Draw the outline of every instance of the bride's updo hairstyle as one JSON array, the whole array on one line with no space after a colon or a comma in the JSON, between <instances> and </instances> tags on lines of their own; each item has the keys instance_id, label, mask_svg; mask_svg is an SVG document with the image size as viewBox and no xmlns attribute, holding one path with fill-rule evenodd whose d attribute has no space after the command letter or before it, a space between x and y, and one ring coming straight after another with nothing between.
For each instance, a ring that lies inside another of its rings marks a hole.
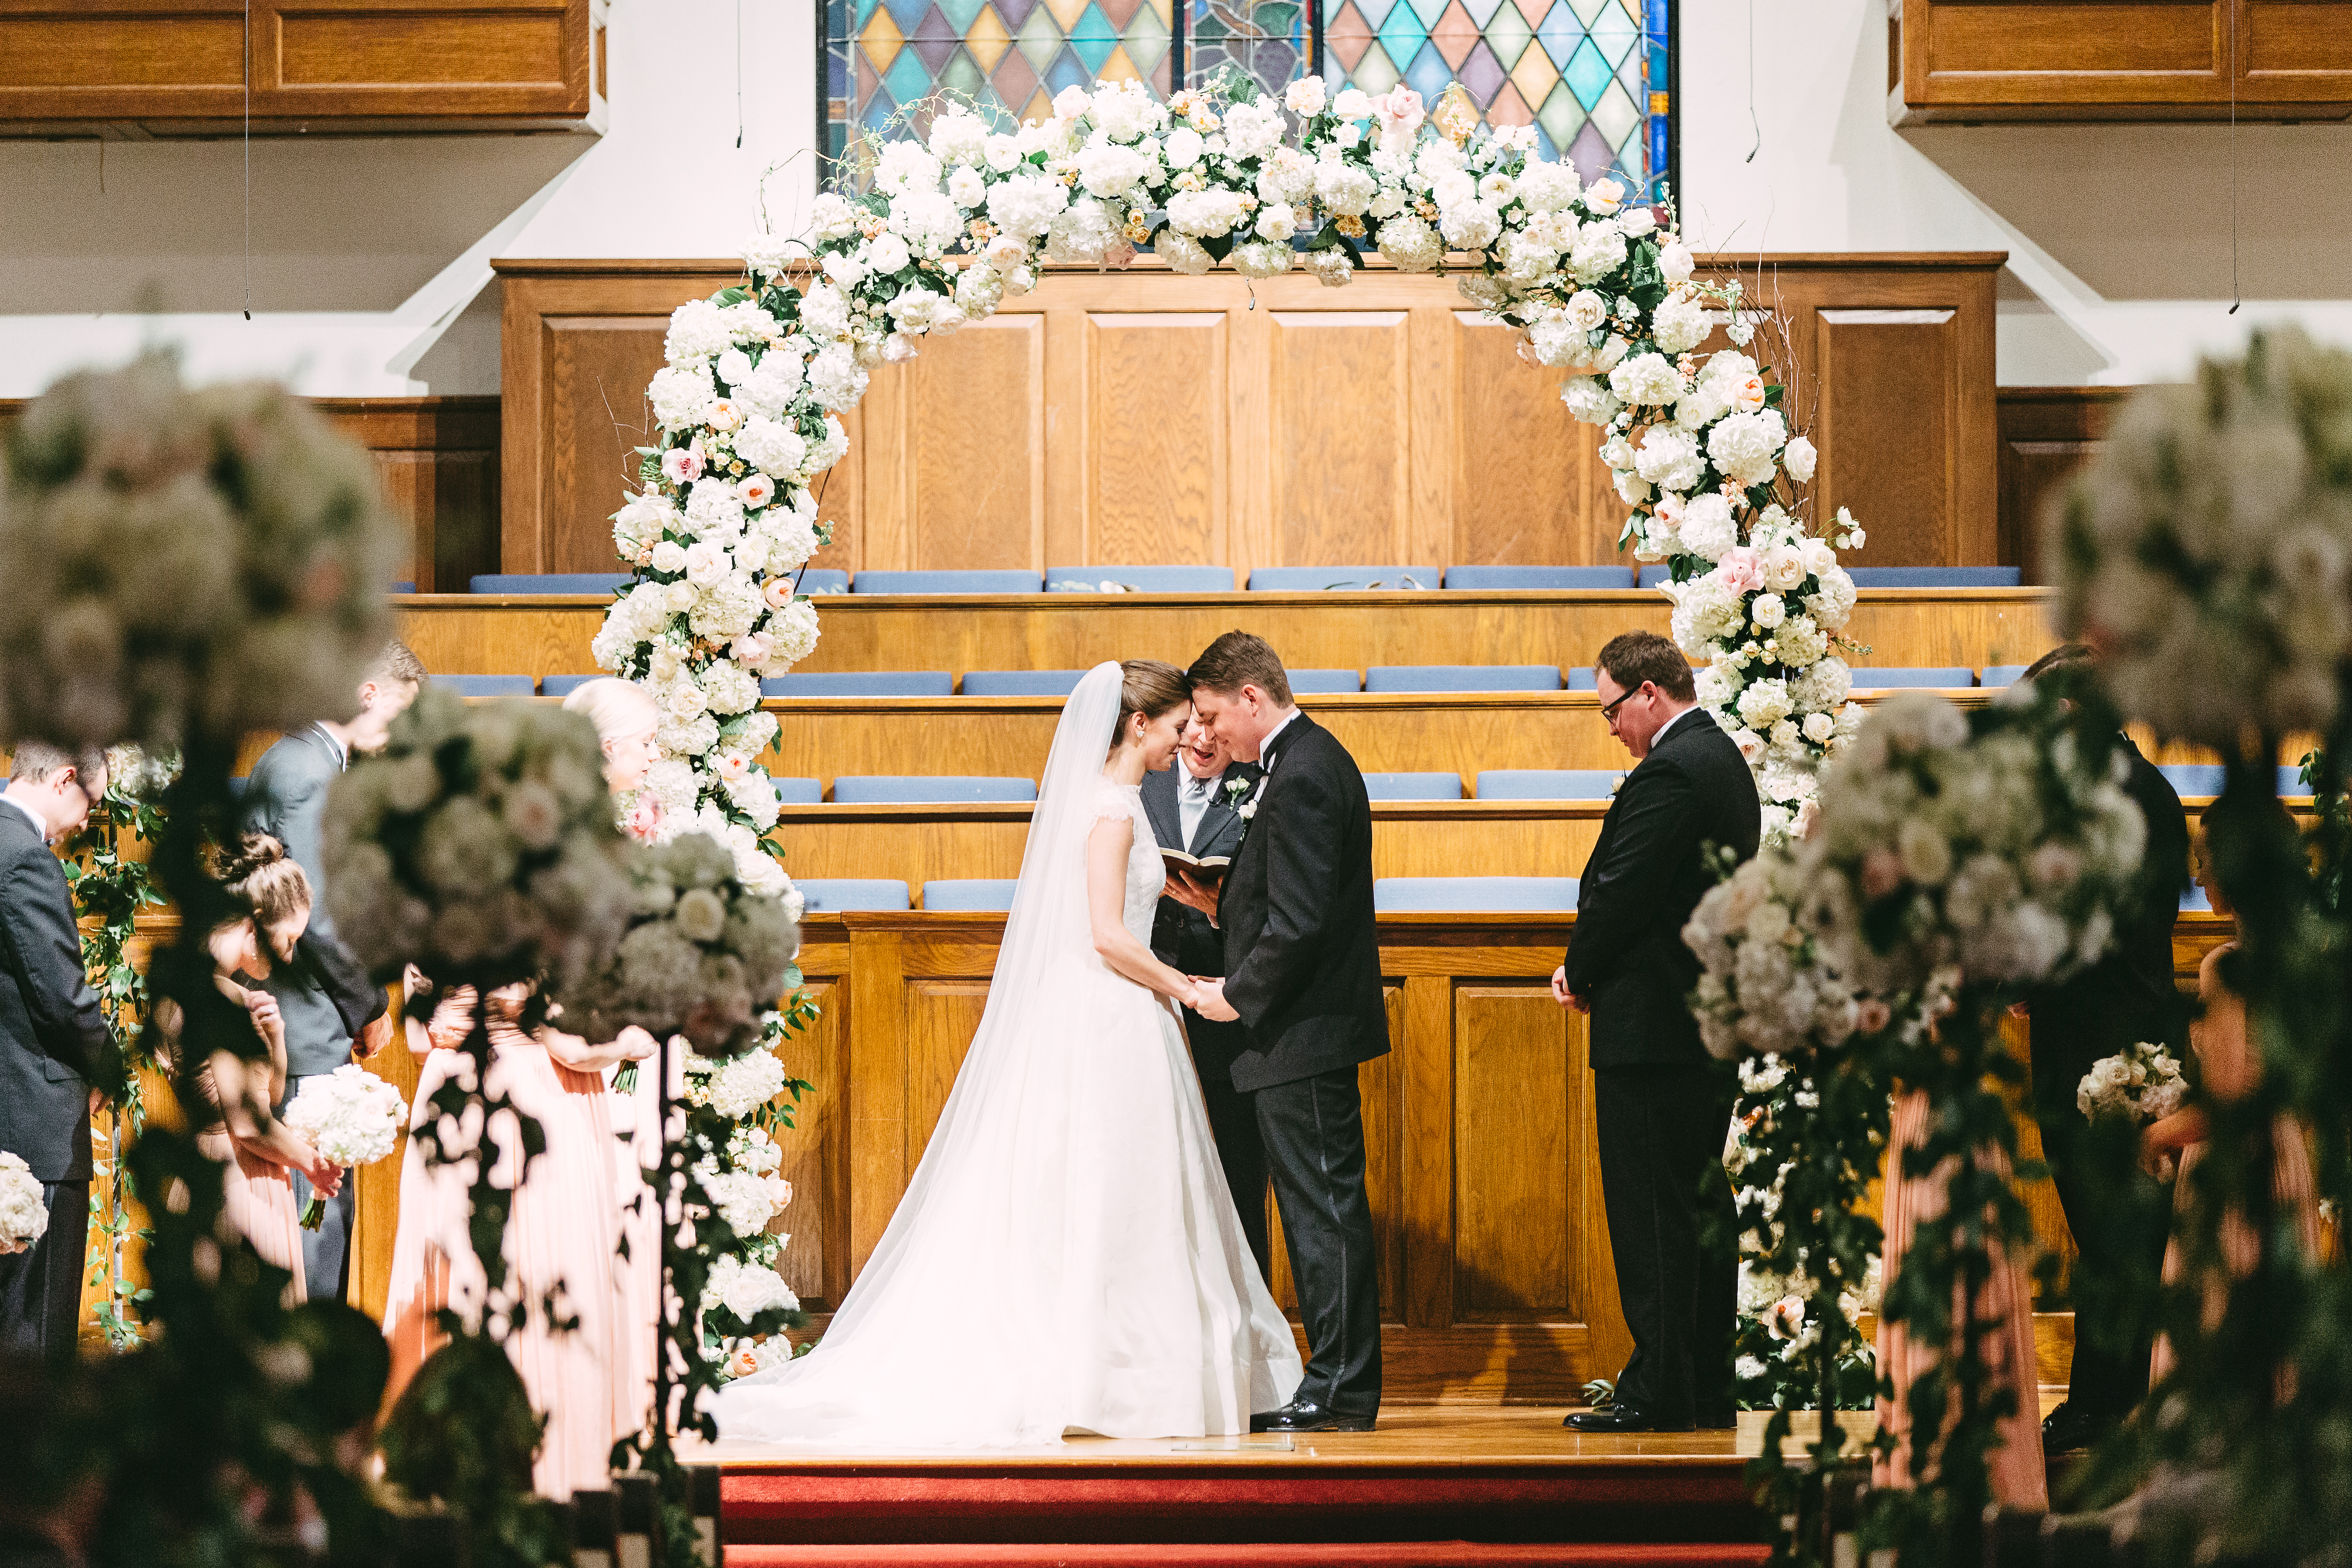
<instances>
[{"instance_id":1,"label":"bride's updo hairstyle","mask_svg":"<svg viewBox=\"0 0 2352 1568\"><path fill-rule=\"evenodd\" d=\"M312 903L312 890L301 866L289 857L280 840L264 834L247 831L229 844L211 846L206 854L207 869L233 898L247 908L257 921L267 927Z\"/></svg>"},{"instance_id":2,"label":"bride's updo hairstyle","mask_svg":"<svg viewBox=\"0 0 2352 1568\"><path fill-rule=\"evenodd\" d=\"M1161 660L1121 660L1122 679L1121 708L1114 729L1113 748L1126 743L1129 719L1139 714L1148 720L1156 719L1191 700L1191 685L1183 671Z\"/></svg>"}]
</instances>

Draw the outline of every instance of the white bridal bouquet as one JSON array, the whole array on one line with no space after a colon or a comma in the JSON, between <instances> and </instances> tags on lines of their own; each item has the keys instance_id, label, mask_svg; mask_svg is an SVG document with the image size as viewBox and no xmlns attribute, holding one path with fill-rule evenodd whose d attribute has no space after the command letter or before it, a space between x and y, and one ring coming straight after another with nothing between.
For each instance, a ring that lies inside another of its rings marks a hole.
<instances>
[{"instance_id":1,"label":"white bridal bouquet","mask_svg":"<svg viewBox=\"0 0 2352 1568\"><path fill-rule=\"evenodd\" d=\"M329 1074L309 1078L285 1111L286 1125L308 1139L320 1154L348 1171L383 1159L395 1151L408 1110L396 1087L355 1063L346 1063ZM305 1229L319 1229L324 1219L325 1201L314 1194L300 1220Z\"/></svg>"},{"instance_id":2,"label":"white bridal bouquet","mask_svg":"<svg viewBox=\"0 0 2352 1568\"><path fill-rule=\"evenodd\" d=\"M2179 1110L2189 1088L2179 1062L2163 1045L2140 1041L2095 1062L2079 1082L2076 1107L2090 1121L2121 1114L2142 1123L2161 1120Z\"/></svg>"},{"instance_id":3,"label":"white bridal bouquet","mask_svg":"<svg viewBox=\"0 0 2352 1568\"><path fill-rule=\"evenodd\" d=\"M43 1184L33 1176L26 1161L13 1152L0 1152L0 1256L24 1252L45 1234L49 1219L43 1197Z\"/></svg>"}]
</instances>

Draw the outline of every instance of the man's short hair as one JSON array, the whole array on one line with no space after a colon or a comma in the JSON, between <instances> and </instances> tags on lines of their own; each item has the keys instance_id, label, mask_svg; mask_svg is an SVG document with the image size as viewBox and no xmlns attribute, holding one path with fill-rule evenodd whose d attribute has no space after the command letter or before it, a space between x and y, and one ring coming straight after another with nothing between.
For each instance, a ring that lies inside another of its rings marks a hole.
<instances>
[{"instance_id":1,"label":"man's short hair","mask_svg":"<svg viewBox=\"0 0 2352 1568\"><path fill-rule=\"evenodd\" d=\"M2096 661L2095 652L2090 645L2083 643L2067 643L2051 650L2033 662L2019 679L2021 683L2030 683L2053 671L2092 667Z\"/></svg>"},{"instance_id":2,"label":"man's short hair","mask_svg":"<svg viewBox=\"0 0 2352 1568\"><path fill-rule=\"evenodd\" d=\"M1244 686L1255 686L1277 704L1289 706L1293 700L1286 671L1277 655L1263 638L1238 630L1221 635L1197 658L1186 673L1191 685L1228 696L1237 693Z\"/></svg>"},{"instance_id":3,"label":"man's short hair","mask_svg":"<svg viewBox=\"0 0 2352 1568\"><path fill-rule=\"evenodd\" d=\"M1650 631L1639 630L1622 634L1609 641L1599 653L1597 663L1623 691L1632 691L1649 681L1675 701L1694 701L1696 693L1693 671L1685 655L1671 639Z\"/></svg>"},{"instance_id":4,"label":"man's short hair","mask_svg":"<svg viewBox=\"0 0 2352 1568\"><path fill-rule=\"evenodd\" d=\"M60 771L72 766L84 784L105 778L108 766L103 750L92 747L84 748L77 754L37 741L19 741L11 758L10 782L46 784Z\"/></svg>"},{"instance_id":5,"label":"man's short hair","mask_svg":"<svg viewBox=\"0 0 2352 1568\"><path fill-rule=\"evenodd\" d=\"M362 685L372 682L380 686L394 684L420 686L427 679L428 672L417 656L402 641L394 639L386 644L369 666L362 679Z\"/></svg>"}]
</instances>

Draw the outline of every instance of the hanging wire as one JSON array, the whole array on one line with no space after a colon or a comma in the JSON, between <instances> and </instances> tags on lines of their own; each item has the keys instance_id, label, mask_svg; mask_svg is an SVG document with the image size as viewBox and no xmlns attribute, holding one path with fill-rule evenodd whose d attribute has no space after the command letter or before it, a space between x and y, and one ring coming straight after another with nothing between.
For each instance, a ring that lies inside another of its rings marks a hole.
<instances>
[{"instance_id":1,"label":"hanging wire","mask_svg":"<svg viewBox=\"0 0 2352 1568\"><path fill-rule=\"evenodd\" d=\"M741 149L744 135L742 71L742 17L741 0L736 0L735 11L736 55L735 66L738 120L738 132L735 145L738 150Z\"/></svg>"},{"instance_id":2,"label":"hanging wire","mask_svg":"<svg viewBox=\"0 0 2352 1568\"><path fill-rule=\"evenodd\" d=\"M1755 91L1755 33L1754 23L1755 10L1754 0L1748 0L1748 103L1755 142L1743 163L1751 163L1761 148L1760 121L1758 116Z\"/></svg>"},{"instance_id":3,"label":"hanging wire","mask_svg":"<svg viewBox=\"0 0 2352 1568\"><path fill-rule=\"evenodd\" d=\"M2238 22L2240 5L2233 0L2229 11L2230 49L2230 121L2229 133L2231 173L2231 253L2233 300L2227 314L2235 316L2242 302L2239 267L2238 143L2237 91L2238 79Z\"/></svg>"},{"instance_id":4,"label":"hanging wire","mask_svg":"<svg viewBox=\"0 0 2352 1568\"><path fill-rule=\"evenodd\" d=\"M244 176L244 321L251 321L251 254L250 109L252 53L250 33L250 0L244 0L244 122L243 143Z\"/></svg>"}]
</instances>

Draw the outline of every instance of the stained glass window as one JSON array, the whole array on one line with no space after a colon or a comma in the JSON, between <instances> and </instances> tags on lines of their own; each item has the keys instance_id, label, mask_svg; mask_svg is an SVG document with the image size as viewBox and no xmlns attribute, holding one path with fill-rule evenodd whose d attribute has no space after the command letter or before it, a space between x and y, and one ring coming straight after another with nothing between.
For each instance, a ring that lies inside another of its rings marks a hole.
<instances>
[{"instance_id":1,"label":"stained glass window","mask_svg":"<svg viewBox=\"0 0 2352 1568\"><path fill-rule=\"evenodd\" d=\"M1430 102L1458 80L1490 123L1536 125L1543 153L1572 161L1587 179L1612 168L1639 187L1669 175L1673 154L1671 85L1674 0L824 0L823 147L837 157L854 134L889 136L920 100L941 89L1017 121L1045 114L1055 91L1097 79L1141 79L1163 97L1179 82L1202 82L1234 63L1274 90L1301 73L1319 70L1329 83L1379 94L1402 82Z\"/></svg>"}]
</instances>

